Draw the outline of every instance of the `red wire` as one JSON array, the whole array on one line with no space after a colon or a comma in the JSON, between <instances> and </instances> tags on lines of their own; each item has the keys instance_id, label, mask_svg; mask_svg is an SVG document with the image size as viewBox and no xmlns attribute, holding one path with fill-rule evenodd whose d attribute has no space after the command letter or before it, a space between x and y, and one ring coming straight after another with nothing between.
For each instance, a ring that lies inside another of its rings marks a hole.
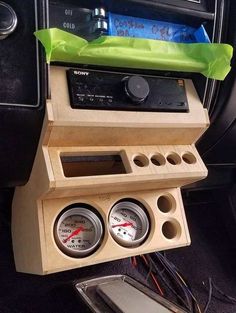
<instances>
[{"instance_id":1,"label":"red wire","mask_svg":"<svg viewBox=\"0 0 236 313\"><path fill-rule=\"evenodd\" d=\"M150 272L150 274L155 285L157 289L161 296L164 296L164 293L159 284L156 278L153 273L154 272ZM150 267L149 266L148 262L145 256L143 255L140 256L143 258L143 259L146 265L146 266Z\"/></svg>"},{"instance_id":2,"label":"red wire","mask_svg":"<svg viewBox=\"0 0 236 313\"><path fill-rule=\"evenodd\" d=\"M132 265L135 267L137 267L137 261L135 256L133 256L132 259Z\"/></svg>"}]
</instances>

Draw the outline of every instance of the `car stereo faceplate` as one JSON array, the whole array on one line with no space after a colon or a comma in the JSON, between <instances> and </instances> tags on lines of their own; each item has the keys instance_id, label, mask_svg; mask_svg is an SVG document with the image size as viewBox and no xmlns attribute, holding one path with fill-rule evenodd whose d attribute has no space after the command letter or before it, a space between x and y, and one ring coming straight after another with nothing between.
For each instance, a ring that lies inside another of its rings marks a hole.
<instances>
[{"instance_id":1,"label":"car stereo faceplate","mask_svg":"<svg viewBox=\"0 0 236 313\"><path fill-rule=\"evenodd\" d=\"M183 79L162 78L155 76L141 75L143 76L123 73L99 71L94 70L72 69L68 69L67 74L71 107L77 109L91 109L114 110L141 111L174 112L188 112L188 103Z\"/></svg>"}]
</instances>

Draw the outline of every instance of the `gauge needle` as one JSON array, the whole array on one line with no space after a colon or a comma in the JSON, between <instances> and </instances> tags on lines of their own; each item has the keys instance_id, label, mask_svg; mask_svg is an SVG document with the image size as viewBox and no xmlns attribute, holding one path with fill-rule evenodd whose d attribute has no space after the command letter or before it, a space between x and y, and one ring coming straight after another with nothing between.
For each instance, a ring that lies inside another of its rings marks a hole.
<instances>
[{"instance_id":1,"label":"gauge needle","mask_svg":"<svg viewBox=\"0 0 236 313\"><path fill-rule=\"evenodd\" d=\"M122 224L112 225L112 228L118 227L122 227L133 226L133 223L129 222L126 222Z\"/></svg>"},{"instance_id":2,"label":"gauge needle","mask_svg":"<svg viewBox=\"0 0 236 313\"><path fill-rule=\"evenodd\" d=\"M76 235L78 235L80 232L85 230L83 226L80 227L74 231L65 239L62 241L65 243L70 239Z\"/></svg>"}]
</instances>

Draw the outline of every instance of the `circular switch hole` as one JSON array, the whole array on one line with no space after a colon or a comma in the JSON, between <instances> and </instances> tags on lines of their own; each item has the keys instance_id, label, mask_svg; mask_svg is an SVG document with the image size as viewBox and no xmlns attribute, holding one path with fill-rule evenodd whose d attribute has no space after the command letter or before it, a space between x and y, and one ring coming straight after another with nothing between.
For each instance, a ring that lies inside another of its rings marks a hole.
<instances>
[{"instance_id":1,"label":"circular switch hole","mask_svg":"<svg viewBox=\"0 0 236 313\"><path fill-rule=\"evenodd\" d=\"M165 238L169 239L170 240L175 239L180 236L181 232L181 228L178 222L176 221L166 221L162 226L162 232Z\"/></svg>"},{"instance_id":2,"label":"circular switch hole","mask_svg":"<svg viewBox=\"0 0 236 313\"><path fill-rule=\"evenodd\" d=\"M162 195L164 196L160 196L157 201L157 205L159 210L164 213L168 213L175 210L176 204L175 200L172 196L168 195Z\"/></svg>"},{"instance_id":3,"label":"circular switch hole","mask_svg":"<svg viewBox=\"0 0 236 313\"><path fill-rule=\"evenodd\" d=\"M133 160L133 162L134 162L136 166L140 167L144 167L148 166L149 162L148 158L144 155L142 154L138 154L140 155L135 156Z\"/></svg>"},{"instance_id":4,"label":"circular switch hole","mask_svg":"<svg viewBox=\"0 0 236 313\"><path fill-rule=\"evenodd\" d=\"M195 164L197 162L196 158L192 153L188 152L187 152L183 154L182 158L185 163L190 164Z\"/></svg>"},{"instance_id":5,"label":"circular switch hole","mask_svg":"<svg viewBox=\"0 0 236 313\"><path fill-rule=\"evenodd\" d=\"M170 164L175 165L177 165L181 163L181 159L179 155L178 154L173 152L174 153L170 153L167 157L167 160Z\"/></svg>"},{"instance_id":6,"label":"circular switch hole","mask_svg":"<svg viewBox=\"0 0 236 313\"><path fill-rule=\"evenodd\" d=\"M159 153L157 153L151 157L151 162L156 166L160 166L165 165L166 161L164 157L164 156Z\"/></svg>"}]
</instances>

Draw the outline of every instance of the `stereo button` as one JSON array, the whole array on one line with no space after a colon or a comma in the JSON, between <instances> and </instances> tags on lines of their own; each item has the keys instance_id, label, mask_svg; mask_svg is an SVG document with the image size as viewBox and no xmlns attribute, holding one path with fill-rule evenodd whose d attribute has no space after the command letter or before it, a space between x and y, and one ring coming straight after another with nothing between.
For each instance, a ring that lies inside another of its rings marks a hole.
<instances>
[{"instance_id":1,"label":"stereo button","mask_svg":"<svg viewBox=\"0 0 236 313\"><path fill-rule=\"evenodd\" d=\"M124 79L125 85L125 91L127 95L133 102L138 103L143 102L148 96L150 91L148 82L142 77L140 76L132 76Z\"/></svg>"}]
</instances>

